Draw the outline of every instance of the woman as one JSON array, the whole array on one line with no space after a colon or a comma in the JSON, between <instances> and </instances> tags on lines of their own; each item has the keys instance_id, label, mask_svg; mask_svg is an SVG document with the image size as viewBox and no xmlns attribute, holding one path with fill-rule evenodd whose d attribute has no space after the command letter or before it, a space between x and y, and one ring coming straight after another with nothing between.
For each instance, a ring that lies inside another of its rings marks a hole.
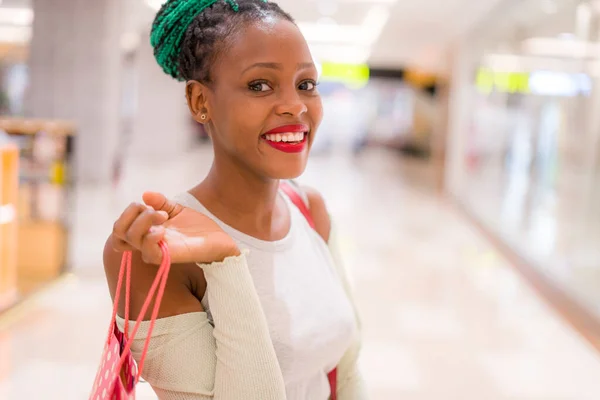
<instances>
[{"instance_id":1,"label":"woman","mask_svg":"<svg viewBox=\"0 0 600 400\"><path fill-rule=\"evenodd\" d=\"M257 0L170 0L160 9L154 22L151 39L157 61L167 74L186 82L187 103L194 119L205 126L214 146L214 162L208 175L197 186L172 200L158 193L145 193L144 204L131 204L118 219L104 250L104 265L113 297L123 251L133 250L131 317L136 318L161 260L160 240L167 242L173 263L160 312L153 334L143 376L163 400L229 399L234 400L325 400L331 395L327 374L337 366L337 399L365 399L361 378L357 368L358 346L357 318L349 298L343 271L337 268L326 245L330 238L330 221L322 198L315 191L302 191L315 223L314 231L296 206L279 189L280 181L298 177L305 168L311 144L322 117L321 101L316 88L317 72L306 42L291 17L275 4ZM133 355L138 358L148 327L146 323L134 339ZM119 318L119 328L123 331L124 321Z\"/></svg>"}]
</instances>

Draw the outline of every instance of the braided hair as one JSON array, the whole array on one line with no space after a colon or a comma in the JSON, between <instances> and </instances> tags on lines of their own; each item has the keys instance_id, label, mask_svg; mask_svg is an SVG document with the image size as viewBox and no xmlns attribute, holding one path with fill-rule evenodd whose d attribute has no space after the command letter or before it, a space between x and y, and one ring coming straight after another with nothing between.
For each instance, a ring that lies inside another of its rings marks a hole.
<instances>
[{"instance_id":1,"label":"braided hair","mask_svg":"<svg viewBox=\"0 0 600 400\"><path fill-rule=\"evenodd\" d=\"M211 83L211 68L221 52L225 51L231 44L231 38L249 23L263 20L270 17L286 20L295 23L292 17L277 5L266 0L168 0L158 12L153 22L150 40L154 50L154 56L158 63L167 74L180 81L195 80L205 83Z\"/></svg>"}]
</instances>

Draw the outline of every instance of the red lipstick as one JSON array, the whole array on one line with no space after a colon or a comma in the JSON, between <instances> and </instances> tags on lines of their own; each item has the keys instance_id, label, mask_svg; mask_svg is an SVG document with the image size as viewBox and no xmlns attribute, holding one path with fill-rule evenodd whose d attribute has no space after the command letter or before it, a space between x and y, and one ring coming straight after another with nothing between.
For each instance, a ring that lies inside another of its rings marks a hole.
<instances>
[{"instance_id":1,"label":"red lipstick","mask_svg":"<svg viewBox=\"0 0 600 400\"><path fill-rule=\"evenodd\" d=\"M292 125L286 125L275 128L265 133L265 135L270 134L278 134L290 132L299 133L304 132L308 132L310 128L306 125L302 124L294 124Z\"/></svg>"},{"instance_id":2,"label":"red lipstick","mask_svg":"<svg viewBox=\"0 0 600 400\"><path fill-rule=\"evenodd\" d=\"M269 145L277 150L287 153L298 153L303 151L306 147L309 128L307 125L299 124L287 125L275 128L262 135L262 139Z\"/></svg>"}]
</instances>

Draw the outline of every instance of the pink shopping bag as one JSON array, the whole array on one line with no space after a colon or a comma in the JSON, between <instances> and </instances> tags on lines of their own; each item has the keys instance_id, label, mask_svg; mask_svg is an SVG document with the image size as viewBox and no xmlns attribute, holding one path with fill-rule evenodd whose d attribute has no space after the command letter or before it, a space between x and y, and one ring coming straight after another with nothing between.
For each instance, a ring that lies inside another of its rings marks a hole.
<instances>
[{"instance_id":1,"label":"pink shopping bag","mask_svg":"<svg viewBox=\"0 0 600 400\"><path fill-rule=\"evenodd\" d=\"M168 248L165 243L161 241L160 245L163 253L163 260L143 305L130 336L129 335L129 314L132 252L125 252L122 259L114 301L111 321L108 334L100 364L89 400L135 400L135 388L140 378L151 337L166 285L171 264ZM131 342L130 337L135 338L142 321L156 293L156 300L152 311L149 330L141 356L138 366L131 353ZM116 318L121 290L124 276L126 278L125 287L125 326L124 333L120 332L116 324Z\"/></svg>"}]
</instances>

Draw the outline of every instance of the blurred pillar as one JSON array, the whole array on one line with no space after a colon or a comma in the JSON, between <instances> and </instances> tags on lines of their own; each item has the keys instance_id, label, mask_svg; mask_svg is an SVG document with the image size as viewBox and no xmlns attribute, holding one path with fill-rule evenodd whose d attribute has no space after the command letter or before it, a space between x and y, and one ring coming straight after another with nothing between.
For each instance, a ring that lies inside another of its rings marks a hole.
<instances>
[{"instance_id":1,"label":"blurred pillar","mask_svg":"<svg viewBox=\"0 0 600 400\"><path fill-rule=\"evenodd\" d=\"M445 153L445 168L444 172L446 193L456 197L460 196L464 185L465 163L469 132L471 128L470 116L472 96L469 95L472 89L474 72L474 53L471 43L464 39L451 47L450 58L450 78L447 97L448 104L447 115L447 129Z\"/></svg>"},{"instance_id":2,"label":"blurred pillar","mask_svg":"<svg viewBox=\"0 0 600 400\"><path fill-rule=\"evenodd\" d=\"M440 194L444 194L446 186L446 166L447 168L446 158L450 125L450 119L449 117L451 97L450 83L452 78L452 63L453 59L451 53L445 53L443 63L445 67L445 72L436 80L436 94L438 106L438 116L435 121L431 143L432 161L434 165L435 174L436 188Z\"/></svg>"},{"instance_id":3,"label":"blurred pillar","mask_svg":"<svg viewBox=\"0 0 600 400\"><path fill-rule=\"evenodd\" d=\"M434 134L432 138L432 160L434 164L436 177L436 188L442 195L444 191L446 183L446 150L448 138L449 126L449 117L448 115L450 103L450 92L448 82L439 80L437 84L437 95L439 107L439 118L436 122L436 126L434 126Z\"/></svg>"},{"instance_id":4,"label":"blurred pillar","mask_svg":"<svg viewBox=\"0 0 600 400\"><path fill-rule=\"evenodd\" d=\"M119 80L121 58L120 39L122 29L121 20L123 0L32 0L35 15L30 60L30 84L27 103L27 113L30 117L68 119L74 120L78 126L75 151L75 176L81 182L101 183L109 180L114 159L115 146L119 128Z\"/></svg>"},{"instance_id":5,"label":"blurred pillar","mask_svg":"<svg viewBox=\"0 0 600 400\"><path fill-rule=\"evenodd\" d=\"M168 160L180 156L189 148L192 141L192 132L195 123L192 119L188 109L185 94L185 84L177 81L165 74L155 61L148 31L143 36L134 53L133 66L135 100L136 104L132 122L132 136L127 154L134 159L145 159Z\"/></svg>"},{"instance_id":6,"label":"blurred pillar","mask_svg":"<svg viewBox=\"0 0 600 400\"><path fill-rule=\"evenodd\" d=\"M590 68L591 72L592 88L590 97L582 101L587 118L584 124L586 133L585 138L582 142L585 147L583 156L584 160L584 169L587 174L585 194L583 196L586 202L582 210L582 229L583 241L596 234L600 221L600 115L598 111L600 107L600 63L595 62ZM592 13L589 20L579 21L578 32L580 38L587 34L584 38L596 43L600 43L600 14Z\"/></svg>"}]
</instances>

